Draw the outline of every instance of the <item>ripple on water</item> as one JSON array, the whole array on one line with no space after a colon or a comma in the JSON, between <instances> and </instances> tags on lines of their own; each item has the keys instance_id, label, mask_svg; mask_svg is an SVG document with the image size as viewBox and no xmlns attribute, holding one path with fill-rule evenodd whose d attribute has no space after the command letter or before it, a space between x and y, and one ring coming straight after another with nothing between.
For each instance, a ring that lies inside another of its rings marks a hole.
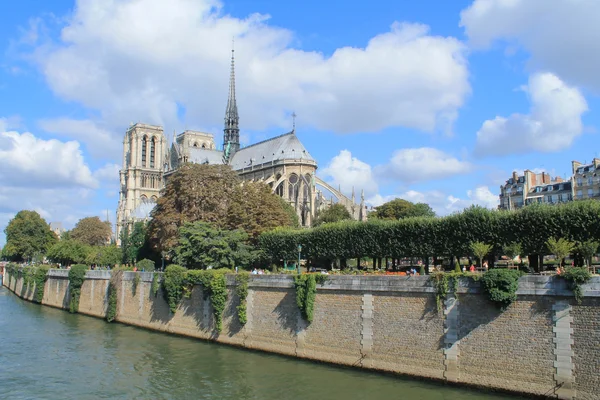
<instances>
[{"instance_id":1,"label":"ripple on water","mask_svg":"<svg viewBox=\"0 0 600 400\"><path fill-rule=\"evenodd\" d=\"M28 303L11 294L4 288L0 288L0 397L15 399L120 399L295 400L373 400L386 399L429 400L484 400L517 398L447 387L435 384L325 365L267 354L253 352L144 330L119 324L107 324L102 320Z\"/></svg>"}]
</instances>

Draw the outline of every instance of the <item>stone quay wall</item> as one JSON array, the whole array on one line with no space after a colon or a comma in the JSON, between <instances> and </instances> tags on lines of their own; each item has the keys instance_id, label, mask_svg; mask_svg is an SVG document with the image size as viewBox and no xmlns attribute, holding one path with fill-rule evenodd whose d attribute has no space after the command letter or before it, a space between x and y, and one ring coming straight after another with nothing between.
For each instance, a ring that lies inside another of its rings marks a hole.
<instances>
[{"instance_id":1,"label":"stone quay wall","mask_svg":"<svg viewBox=\"0 0 600 400\"><path fill-rule=\"evenodd\" d=\"M345 365L550 398L571 399L600 399L600 278L594 278L584 286L584 299L578 305L563 280L555 277L527 276L519 280L518 300L502 312L490 302L477 282L462 280L456 295L450 294L439 311L436 304L435 291L427 277L375 276L330 276L323 285L318 285L313 322L309 324L302 318L296 304L293 277L284 275L254 275L250 277L247 301L247 323L242 326L238 319L234 277L228 277L228 298L223 318L223 331L216 333L210 299L205 299L201 285L194 288L189 299L183 299L174 315L162 296L151 293L153 273L141 273L139 284L134 285L134 273L126 272L118 284L117 321L126 324L280 354ZM82 287L79 312L96 317L105 317L110 271L89 271ZM42 304L65 309L69 303L68 270L51 270L44 291ZM5 276L4 285L21 297L29 300L33 298L34 288L24 288L22 280Z\"/></svg>"}]
</instances>

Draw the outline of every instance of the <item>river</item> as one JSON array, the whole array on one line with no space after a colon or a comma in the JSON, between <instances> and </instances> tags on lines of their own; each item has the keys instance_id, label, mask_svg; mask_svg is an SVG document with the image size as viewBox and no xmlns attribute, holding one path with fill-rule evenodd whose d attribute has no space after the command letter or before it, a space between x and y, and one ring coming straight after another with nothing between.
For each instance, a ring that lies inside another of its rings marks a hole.
<instances>
[{"instance_id":1,"label":"river","mask_svg":"<svg viewBox=\"0 0 600 400\"><path fill-rule=\"evenodd\" d=\"M25 302L1 286L0 291L0 399L190 399L323 400L386 399L429 400L468 400L517 399L517 397L491 394L422 381L332 366L234 348L140 329L81 315L72 315L65 311Z\"/></svg>"}]
</instances>

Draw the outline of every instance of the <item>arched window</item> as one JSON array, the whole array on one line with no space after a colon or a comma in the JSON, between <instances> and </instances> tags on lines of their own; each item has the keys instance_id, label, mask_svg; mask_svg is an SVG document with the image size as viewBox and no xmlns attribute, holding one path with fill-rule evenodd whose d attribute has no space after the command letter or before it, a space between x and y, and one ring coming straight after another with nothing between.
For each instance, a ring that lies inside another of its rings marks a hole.
<instances>
[{"instance_id":1,"label":"arched window","mask_svg":"<svg viewBox=\"0 0 600 400\"><path fill-rule=\"evenodd\" d=\"M288 187L289 193L289 200L296 200L298 196L298 192L299 180L298 176L295 174L291 174L288 179L289 185L289 189Z\"/></svg>"},{"instance_id":2,"label":"arched window","mask_svg":"<svg viewBox=\"0 0 600 400\"><path fill-rule=\"evenodd\" d=\"M203 148L201 149L206 149L206 143L203 143L201 147Z\"/></svg>"},{"instance_id":3,"label":"arched window","mask_svg":"<svg viewBox=\"0 0 600 400\"><path fill-rule=\"evenodd\" d=\"M155 166L155 155L156 139L157 138L153 137L150 144L151 145L150 154L150 168L154 168Z\"/></svg>"},{"instance_id":4,"label":"arched window","mask_svg":"<svg viewBox=\"0 0 600 400\"><path fill-rule=\"evenodd\" d=\"M145 135L142 139L142 166L145 167L147 166L146 162L147 156L147 152L146 154L147 148L147 138Z\"/></svg>"}]
</instances>

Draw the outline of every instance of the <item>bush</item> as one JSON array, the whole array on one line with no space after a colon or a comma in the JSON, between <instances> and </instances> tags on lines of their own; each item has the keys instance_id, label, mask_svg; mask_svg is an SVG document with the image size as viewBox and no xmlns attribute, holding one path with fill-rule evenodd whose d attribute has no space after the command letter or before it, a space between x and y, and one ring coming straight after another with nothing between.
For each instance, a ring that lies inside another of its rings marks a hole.
<instances>
[{"instance_id":1,"label":"bush","mask_svg":"<svg viewBox=\"0 0 600 400\"><path fill-rule=\"evenodd\" d=\"M143 259L139 261L138 261L136 267L137 265L138 270L141 270L147 272L151 272L155 271L155 265L154 261L147 259Z\"/></svg>"},{"instance_id":2,"label":"bush","mask_svg":"<svg viewBox=\"0 0 600 400\"><path fill-rule=\"evenodd\" d=\"M490 300L499 306L504 309L510 305L517 297L516 292L518 288L518 280L524 274L520 271L503 269L492 269L484 273L481 278L482 286L487 293Z\"/></svg>"},{"instance_id":3,"label":"bush","mask_svg":"<svg viewBox=\"0 0 600 400\"><path fill-rule=\"evenodd\" d=\"M583 296L583 292L580 285L585 284L590 278L591 280L591 275L587 268L581 267L567 267L559 276L568 281L570 289L574 292L574 295L578 304L581 304Z\"/></svg>"}]
</instances>

